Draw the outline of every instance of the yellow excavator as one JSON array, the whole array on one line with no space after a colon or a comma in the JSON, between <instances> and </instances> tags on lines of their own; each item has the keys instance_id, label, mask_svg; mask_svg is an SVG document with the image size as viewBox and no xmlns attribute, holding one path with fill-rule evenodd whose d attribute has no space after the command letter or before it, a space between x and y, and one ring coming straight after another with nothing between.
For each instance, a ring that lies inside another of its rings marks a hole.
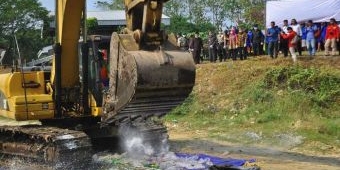
<instances>
[{"instance_id":1,"label":"yellow excavator","mask_svg":"<svg viewBox=\"0 0 340 170\"><path fill-rule=\"evenodd\" d=\"M0 153L4 154L28 157L53 163L76 158L80 160L89 154L96 139L117 135L118 129L124 125L130 125L143 134L147 135L153 140L167 131L160 123L150 123L153 119L164 115L172 109L182 103L191 92L195 81L195 67L194 62L190 54L177 48L174 36L166 34L160 29L163 4L169 0L125 0L125 6L127 26L122 33L113 32L111 36L86 34L86 0L56 0L56 42L54 48L55 54L53 58L51 71L36 71L24 69L14 69L9 73L0 73Z\"/></svg>"}]
</instances>

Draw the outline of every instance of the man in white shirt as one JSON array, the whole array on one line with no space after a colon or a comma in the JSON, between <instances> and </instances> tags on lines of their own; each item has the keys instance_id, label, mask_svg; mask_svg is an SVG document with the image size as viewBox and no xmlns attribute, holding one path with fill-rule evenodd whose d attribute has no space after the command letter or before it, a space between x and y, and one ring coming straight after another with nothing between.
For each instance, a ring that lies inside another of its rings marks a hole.
<instances>
[{"instance_id":1,"label":"man in white shirt","mask_svg":"<svg viewBox=\"0 0 340 170\"><path fill-rule=\"evenodd\" d=\"M283 52L285 58L286 57L288 56L288 40L286 39L281 39L280 42L281 51ZM288 26L288 20L285 20L283 21L282 32L286 34L288 33L287 27L288 29L289 24Z\"/></svg>"},{"instance_id":2,"label":"man in white shirt","mask_svg":"<svg viewBox=\"0 0 340 170\"><path fill-rule=\"evenodd\" d=\"M297 23L296 19L292 19L291 22L290 28L291 26L294 32L296 32L299 37L299 40L296 47L297 47L297 50L300 56L302 55L301 39L302 33L300 25Z\"/></svg>"}]
</instances>

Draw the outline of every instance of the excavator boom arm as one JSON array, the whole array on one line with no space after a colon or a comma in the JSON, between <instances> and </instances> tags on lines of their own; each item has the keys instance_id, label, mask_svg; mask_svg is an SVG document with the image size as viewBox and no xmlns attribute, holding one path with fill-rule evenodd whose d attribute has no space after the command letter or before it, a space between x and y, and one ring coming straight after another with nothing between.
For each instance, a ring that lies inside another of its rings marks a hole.
<instances>
[{"instance_id":1,"label":"excavator boom arm","mask_svg":"<svg viewBox=\"0 0 340 170\"><path fill-rule=\"evenodd\" d=\"M78 43L80 35L81 21L82 16L85 3L85 0L56 0L56 43L59 43L61 46L61 56L55 56L60 58L62 69L60 70L56 70L55 67L52 69L52 82L54 82L55 71L60 71L61 77L62 77L61 86L63 88L71 88L79 84L79 72L78 49Z\"/></svg>"}]
</instances>

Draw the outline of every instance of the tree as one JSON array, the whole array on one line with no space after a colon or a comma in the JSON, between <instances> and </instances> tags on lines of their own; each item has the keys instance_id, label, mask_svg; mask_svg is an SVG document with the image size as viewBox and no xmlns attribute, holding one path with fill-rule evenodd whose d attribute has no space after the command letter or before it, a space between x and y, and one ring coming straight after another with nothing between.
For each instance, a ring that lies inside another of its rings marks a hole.
<instances>
[{"instance_id":1,"label":"tree","mask_svg":"<svg viewBox=\"0 0 340 170\"><path fill-rule=\"evenodd\" d=\"M122 0L110 0L109 2L105 1L98 1L96 2L97 6L98 7L102 9L109 10L123 10L125 8L124 1Z\"/></svg>"},{"instance_id":2,"label":"tree","mask_svg":"<svg viewBox=\"0 0 340 170\"><path fill-rule=\"evenodd\" d=\"M170 32L177 33L188 33L196 31L195 29L195 25L192 23L188 22L188 18L177 15L178 16L173 16L170 21L170 25L165 27L166 30Z\"/></svg>"},{"instance_id":3,"label":"tree","mask_svg":"<svg viewBox=\"0 0 340 170\"><path fill-rule=\"evenodd\" d=\"M184 16L183 4L182 0L171 0L166 3L165 2L163 13L164 11L164 14L170 17L177 16Z\"/></svg>"},{"instance_id":4,"label":"tree","mask_svg":"<svg viewBox=\"0 0 340 170\"><path fill-rule=\"evenodd\" d=\"M168 32L186 34L192 34L195 32L206 32L206 33L210 30L214 30L217 28L209 22L204 22L197 24L195 24L191 22L189 22L189 19L185 17L181 16L173 16L170 22L170 24L169 26L165 26L165 28Z\"/></svg>"},{"instance_id":5,"label":"tree","mask_svg":"<svg viewBox=\"0 0 340 170\"><path fill-rule=\"evenodd\" d=\"M251 1L247 0L249 1L244 1L244 3L243 5L245 10L244 11L243 18L244 16L244 23L247 23L249 27L255 24L259 25L260 28L265 28L265 24L264 26L265 20L265 6L266 0L253 0Z\"/></svg>"},{"instance_id":6,"label":"tree","mask_svg":"<svg viewBox=\"0 0 340 170\"><path fill-rule=\"evenodd\" d=\"M224 5L229 2L226 0L205 0L205 5L207 8L208 9L207 12L209 12L213 15L211 16L214 26L215 24L218 29L222 29L223 25L223 24L227 19L227 15L226 15L228 11L227 12L228 7Z\"/></svg>"},{"instance_id":7,"label":"tree","mask_svg":"<svg viewBox=\"0 0 340 170\"><path fill-rule=\"evenodd\" d=\"M87 27L86 25L87 29L87 33L90 34L95 34L96 32L97 26L98 28L98 23L97 18L93 18L95 17L91 18L88 18L87 21Z\"/></svg>"},{"instance_id":8,"label":"tree","mask_svg":"<svg viewBox=\"0 0 340 170\"><path fill-rule=\"evenodd\" d=\"M241 6L241 4L239 0L225 0L227 1L223 5L226 11L226 16L231 22L235 24L240 22L241 18L241 15L243 11L243 6Z\"/></svg>"},{"instance_id":9,"label":"tree","mask_svg":"<svg viewBox=\"0 0 340 170\"><path fill-rule=\"evenodd\" d=\"M41 39L42 33L42 28L45 24L49 26L48 11L36 0L8 0L0 3L0 42L5 42L7 45L7 52L4 61L6 63L11 63L12 60L18 58L18 56L14 39L14 35L16 35L18 40L18 44L20 48L20 51L23 57L28 57L25 59L30 59L34 57L40 48L47 44L50 39ZM44 31L49 29L43 29Z\"/></svg>"},{"instance_id":10,"label":"tree","mask_svg":"<svg viewBox=\"0 0 340 170\"><path fill-rule=\"evenodd\" d=\"M227 18L233 22L238 24L240 26L249 28L253 26L255 24L259 25L260 28L264 28L264 16L265 4L266 0L225 0L224 6L226 10Z\"/></svg>"},{"instance_id":11,"label":"tree","mask_svg":"<svg viewBox=\"0 0 340 170\"><path fill-rule=\"evenodd\" d=\"M205 9L206 7L204 2L206 1L204 0L189 0L187 1L189 4L190 8L186 8L189 10L189 16L192 22L196 24L200 24L208 22L208 20L205 13ZM194 3L195 2L197 3Z\"/></svg>"},{"instance_id":12,"label":"tree","mask_svg":"<svg viewBox=\"0 0 340 170\"><path fill-rule=\"evenodd\" d=\"M196 25L207 25L208 27L212 26L214 27L210 29L221 29L226 26L226 21L232 22L232 25L236 25L248 28L257 23L262 29L264 25L264 10L266 0L171 0L165 3L163 12L173 20L177 20L171 23L176 25L168 27L171 31L175 27L179 29L173 31L183 30L187 30L188 23L192 23L196 26L190 29L199 29ZM123 1L116 0L112 0L108 2L103 2L99 1L100 7L107 9L109 6L109 9L120 9L124 8ZM186 22L185 22L181 19L186 19ZM182 23L182 28L179 23Z\"/></svg>"}]
</instances>

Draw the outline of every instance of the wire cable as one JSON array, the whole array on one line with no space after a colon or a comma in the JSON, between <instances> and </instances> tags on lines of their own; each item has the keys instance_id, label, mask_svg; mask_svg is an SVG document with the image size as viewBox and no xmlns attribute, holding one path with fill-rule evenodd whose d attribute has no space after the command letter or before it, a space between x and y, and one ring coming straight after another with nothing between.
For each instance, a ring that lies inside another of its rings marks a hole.
<instances>
[{"instance_id":1,"label":"wire cable","mask_svg":"<svg viewBox=\"0 0 340 170\"><path fill-rule=\"evenodd\" d=\"M26 83L25 79L23 65L23 61L21 57L20 50L18 44L17 38L15 34L14 35L15 41L18 54L20 62L21 73L22 77L22 86L24 89L25 105L26 116L26 120L28 120L28 109L27 94L26 86L25 81Z\"/></svg>"}]
</instances>

